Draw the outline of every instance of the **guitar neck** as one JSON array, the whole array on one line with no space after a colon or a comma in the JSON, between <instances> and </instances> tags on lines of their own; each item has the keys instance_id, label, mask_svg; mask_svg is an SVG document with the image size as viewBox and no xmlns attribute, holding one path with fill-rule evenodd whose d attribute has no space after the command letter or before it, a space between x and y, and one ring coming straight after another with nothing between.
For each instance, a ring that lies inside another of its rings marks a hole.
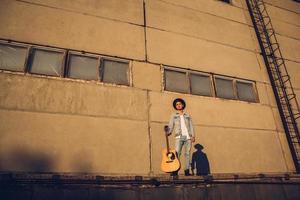
<instances>
[{"instance_id":1,"label":"guitar neck","mask_svg":"<svg viewBox=\"0 0 300 200\"><path fill-rule=\"evenodd\" d=\"M167 134L165 134L166 140L167 149L167 153L169 153L169 143Z\"/></svg>"}]
</instances>

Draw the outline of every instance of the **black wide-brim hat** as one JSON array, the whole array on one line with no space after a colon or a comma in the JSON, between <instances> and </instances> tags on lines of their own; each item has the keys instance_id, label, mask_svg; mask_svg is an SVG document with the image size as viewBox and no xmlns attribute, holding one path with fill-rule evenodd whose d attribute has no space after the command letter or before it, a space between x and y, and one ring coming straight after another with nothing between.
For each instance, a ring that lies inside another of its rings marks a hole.
<instances>
[{"instance_id":1,"label":"black wide-brim hat","mask_svg":"<svg viewBox=\"0 0 300 200\"><path fill-rule=\"evenodd\" d=\"M173 102L173 105L174 109L178 110L176 108L176 104L177 102L181 102L183 106L183 110L184 108L185 110L186 104L184 100L180 98L176 98Z\"/></svg>"}]
</instances>

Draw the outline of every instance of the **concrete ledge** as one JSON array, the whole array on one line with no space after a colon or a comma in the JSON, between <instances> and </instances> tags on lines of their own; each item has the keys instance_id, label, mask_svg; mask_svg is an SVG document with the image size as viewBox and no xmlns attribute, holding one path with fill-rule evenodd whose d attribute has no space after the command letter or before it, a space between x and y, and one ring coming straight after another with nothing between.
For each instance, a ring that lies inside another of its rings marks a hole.
<instances>
[{"instance_id":1,"label":"concrete ledge","mask_svg":"<svg viewBox=\"0 0 300 200\"><path fill-rule=\"evenodd\" d=\"M33 185L37 184L58 185L94 185L107 187L112 186L120 186L124 187L139 186L145 187L162 186L187 185L208 184L284 184L293 184L300 185L300 174L287 173L269 174L215 174L204 176L191 176L187 177L180 174L177 178L170 177L168 174L159 176L111 176L92 174L56 173L37 173L15 172L2 172L0 175L0 185Z\"/></svg>"},{"instance_id":2,"label":"concrete ledge","mask_svg":"<svg viewBox=\"0 0 300 200\"><path fill-rule=\"evenodd\" d=\"M0 173L0 194L1 200L13 200L17 199L28 200L70 200L80 200L84 199L91 200L99 199L126 200L145 200L160 199L164 200L168 199L177 200L209 200L213 199L232 200L259 200L263 199L282 200L300 199L300 175L292 174L216 174L209 176L198 176L186 177L180 176L175 180L166 175L153 177L151 176L105 176L94 174L81 174L47 173L41 174L37 173L15 172Z\"/></svg>"}]
</instances>

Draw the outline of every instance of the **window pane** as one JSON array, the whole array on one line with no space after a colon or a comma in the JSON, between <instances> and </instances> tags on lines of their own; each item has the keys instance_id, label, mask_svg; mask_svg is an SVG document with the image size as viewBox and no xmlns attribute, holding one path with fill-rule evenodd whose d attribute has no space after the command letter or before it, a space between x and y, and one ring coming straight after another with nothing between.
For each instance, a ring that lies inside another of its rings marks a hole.
<instances>
[{"instance_id":1,"label":"window pane","mask_svg":"<svg viewBox=\"0 0 300 200\"><path fill-rule=\"evenodd\" d=\"M96 58L84 56L75 55L71 55L69 58L69 77L73 78L77 78L89 80L97 80L98 78L98 68L99 64L98 63L98 59Z\"/></svg>"},{"instance_id":2,"label":"window pane","mask_svg":"<svg viewBox=\"0 0 300 200\"><path fill-rule=\"evenodd\" d=\"M103 80L103 82L112 83L118 84L129 85L128 76L128 63L125 63L116 61L104 60L102 72Z\"/></svg>"},{"instance_id":3,"label":"window pane","mask_svg":"<svg viewBox=\"0 0 300 200\"><path fill-rule=\"evenodd\" d=\"M237 86L238 98L241 100L254 102L256 101L255 96L253 89L253 85L251 83L247 83L239 82L237 80Z\"/></svg>"},{"instance_id":4,"label":"window pane","mask_svg":"<svg viewBox=\"0 0 300 200\"><path fill-rule=\"evenodd\" d=\"M15 71L23 71L26 57L27 50L28 49L24 47L20 47L12 45L0 44L0 68L3 69Z\"/></svg>"},{"instance_id":5,"label":"window pane","mask_svg":"<svg viewBox=\"0 0 300 200\"><path fill-rule=\"evenodd\" d=\"M187 80L186 73L182 72L167 70L165 70L165 89L169 91L181 92L182 93L187 93L189 92L188 88L188 84Z\"/></svg>"},{"instance_id":6,"label":"window pane","mask_svg":"<svg viewBox=\"0 0 300 200\"><path fill-rule=\"evenodd\" d=\"M190 76L191 82L191 86L192 94L208 96L212 96L211 91L211 86L210 77L208 76L203 75L191 74Z\"/></svg>"},{"instance_id":7,"label":"window pane","mask_svg":"<svg viewBox=\"0 0 300 200\"><path fill-rule=\"evenodd\" d=\"M61 75L61 69L63 61L63 53L62 53L51 51L44 50L34 49L33 54L33 59L31 65L30 72L34 73L50 75L59 76Z\"/></svg>"},{"instance_id":8,"label":"window pane","mask_svg":"<svg viewBox=\"0 0 300 200\"><path fill-rule=\"evenodd\" d=\"M216 88L217 96L223 98L230 99L234 99L235 97L234 95L233 84L232 80L223 79L219 78L216 78Z\"/></svg>"}]
</instances>

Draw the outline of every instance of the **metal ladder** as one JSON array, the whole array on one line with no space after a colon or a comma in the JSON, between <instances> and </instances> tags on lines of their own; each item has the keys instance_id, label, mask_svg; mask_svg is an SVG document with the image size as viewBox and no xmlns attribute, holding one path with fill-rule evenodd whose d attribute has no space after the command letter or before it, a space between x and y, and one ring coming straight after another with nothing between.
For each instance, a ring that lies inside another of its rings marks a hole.
<instances>
[{"instance_id":1,"label":"metal ladder","mask_svg":"<svg viewBox=\"0 0 300 200\"><path fill-rule=\"evenodd\" d=\"M300 137L296 119L300 118L300 113L298 103L292 86L290 77L289 75L277 41L274 29L264 3L263 0L246 0L248 8L254 27L259 43L264 60L275 96L277 104L281 118L287 138L297 173L300 173Z\"/></svg>"}]
</instances>

